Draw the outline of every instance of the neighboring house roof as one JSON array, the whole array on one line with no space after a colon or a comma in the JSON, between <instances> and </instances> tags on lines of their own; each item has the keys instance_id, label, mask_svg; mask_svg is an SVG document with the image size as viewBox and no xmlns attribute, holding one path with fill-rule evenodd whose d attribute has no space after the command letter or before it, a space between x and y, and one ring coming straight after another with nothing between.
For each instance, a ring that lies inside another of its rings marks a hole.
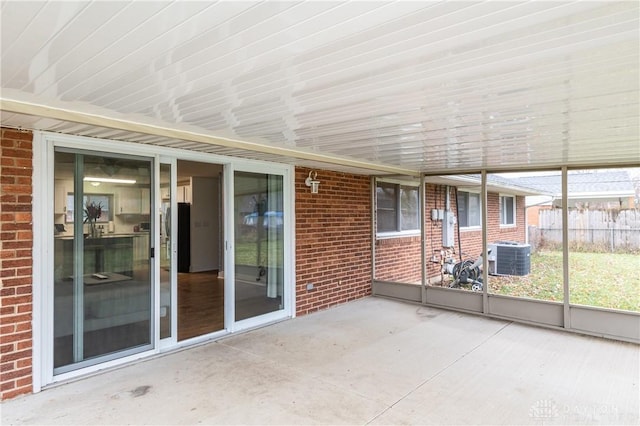
<instances>
[{"instance_id":1,"label":"neighboring house roof","mask_svg":"<svg viewBox=\"0 0 640 426\"><path fill-rule=\"evenodd\" d=\"M627 171L623 169L619 170L598 170L586 172L569 172L568 193L569 199L617 198L635 196L635 189ZM561 177L559 173L545 175L534 174L536 175L509 178L502 175L492 174L487 174L487 185L488 191L533 197L530 203L535 204L547 203L554 199L560 199L562 195ZM427 177L427 182L455 186L463 190L477 188L481 181L481 175L477 174L442 176Z\"/></svg>"},{"instance_id":2,"label":"neighboring house roof","mask_svg":"<svg viewBox=\"0 0 640 426\"><path fill-rule=\"evenodd\" d=\"M509 178L495 174L487 174L487 185L499 188L503 191L512 193L516 195L551 195L550 191L543 185L537 186L530 185L525 182L522 182L517 179Z\"/></svg>"},{"instance_id":3,"label":"neighboring house roof","mask_svg":"<svg viewBox=\"0 0 640 426\"><path fill-rule=\"evenodd\" d=\"M613 171L569 172L568 179L568 198L572 199L581 198L604 198L627 197L635 196L635 189L627 171L625 170L617 170ZM562 189L561 180L558 174L549 175L522 177L510 179L515 182L526 187L536 189L543 193L551 194L558 198L562 197Z\"/></svg>"}]
</instances>

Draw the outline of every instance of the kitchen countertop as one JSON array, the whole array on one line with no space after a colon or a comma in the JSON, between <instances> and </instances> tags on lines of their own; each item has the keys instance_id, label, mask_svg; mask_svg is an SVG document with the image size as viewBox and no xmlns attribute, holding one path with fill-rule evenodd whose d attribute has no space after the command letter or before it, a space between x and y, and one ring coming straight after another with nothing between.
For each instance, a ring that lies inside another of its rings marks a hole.
<instances>
[{"instance_id":1,"label":"kitchen countertop","mask_svg":"<svg viewBox=\"0 0 640 426\"><path fill-rule=\"evenodd\" d=\"M126 233L112 233L114 234L107 233L103 234L100 238L118 238L137 237L141 237L150 235L148 231L140 231L142 232ZM72 240L74 235L59 235L54 237L55 239Z\"/></svg>"}]
</instances>

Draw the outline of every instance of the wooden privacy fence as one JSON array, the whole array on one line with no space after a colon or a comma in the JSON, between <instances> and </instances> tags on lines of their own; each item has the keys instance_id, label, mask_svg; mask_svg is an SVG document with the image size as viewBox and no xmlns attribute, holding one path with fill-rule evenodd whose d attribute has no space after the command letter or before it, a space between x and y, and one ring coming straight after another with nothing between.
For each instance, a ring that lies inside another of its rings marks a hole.
<instances>
[{"instance_id":1,"label":"wooden privacy fence","mask_svg":"<svg viewBox=\"0 0 640 426\"><path fill-rule=\"evenodd\" d=\"M569 246L574 250L604 252L640 252L640 210L635 209L615 210L581 210L573 209L568 212L568 228ZM539 226L529 226L529 241L533 249L545 247L560 248L562 243L562 209L539 210Z\"/></svg>"}]
</instances>

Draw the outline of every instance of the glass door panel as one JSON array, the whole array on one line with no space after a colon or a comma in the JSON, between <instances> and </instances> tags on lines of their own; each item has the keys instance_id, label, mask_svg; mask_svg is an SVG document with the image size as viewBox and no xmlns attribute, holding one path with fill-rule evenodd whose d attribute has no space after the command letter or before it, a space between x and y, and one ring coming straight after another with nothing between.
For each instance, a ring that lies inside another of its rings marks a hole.
<instances>
[{"instance_id":1,"label":"glass door panel","mask_svg":"<svg viewBox=\"0 0 640 426\"><path fill-rule=\"evenodd\" d=\"M160 196L161 200L160 215L160 238L159 257L160 269L159 273L160 279L160 309L159 313L160 339L172 337L172 288L171 284L172 280L172 246L173 238L172 234L171 209L171 164L160 164Z\"/></svg>"},{"instance_id":2,"label":"glass door panel","mask_svg":"<svg viewBox=\"0 0 640 426\"><path fill-rule=\"evenodd\" d=\"M234 172L235 258L235 320L239 321L283 309L283 285L284 281L283 270L284 259L283 222L283 176L244 172Z\"/></svg>"},{"instance_id":3,"label":"glass door panel","mask_svg":"<svg viewBox=\"0 0 640 426\"><path fill-rule=\"evenodd\" d=\"M151 161L147 160L55 151L54 254L54 373L61 373L149 349L152 343L150 247Z\"/></svg>"}]
</instances>

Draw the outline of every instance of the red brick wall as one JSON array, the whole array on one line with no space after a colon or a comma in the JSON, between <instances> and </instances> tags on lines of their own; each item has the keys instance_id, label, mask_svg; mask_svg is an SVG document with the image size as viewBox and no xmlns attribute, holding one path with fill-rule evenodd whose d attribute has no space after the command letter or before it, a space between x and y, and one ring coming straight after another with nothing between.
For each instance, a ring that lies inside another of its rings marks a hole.
<instances>
[{"instance_id":1,"label":"red brick wall","mask_svg":"<svg viewBox=\"0 0 640 426\"><path fill-rule=\"evenodd\" d=\"M489 217L490 223L489 234L490 242L501 240L517 241L523 243L526 241L526 204L525 197L520 196L516 196L516 213L516 227L500 227L499 209L493 215ZM498 202L498 194L488 194L488 196L494 195L497 204Z\"/></svg>"},{"instance_id":2,"label":"red brick wall","mask_svg":"<svg viewBox=\"0 0 640 426\"><path fill-rule=\"evenodd\" d=\"M0 286L0 399L8 399L17 395L32 392L32 296L33 292L32 269L32 171L32 133L0 128L0 157L1 161L0 170L1 181L0 198L0 244L1 264L0 275L2 279Z\"/></svg>"},{"instance_id":3,"label":"red brick wall","mask_svg":"<svg viewBox=\"0 0 640 426\"><path fill-rule=\"evenodd\" d=\"M384 239L376 241L376 279L387 281L404 282L408 283L421 282L420 258L420 237L415 237ZM445 185L426 184L426 210L425 215L427 279L439 278L441 273L442 229L442 221L432 221L430 214L432 208L444 209L446 200ZM488 193L488 242L506 240L524 242L526 230L525 223L525 202L524 197L516 197L516 227L501 227L499 213L499 193ZM482 230L460 230L461 245L458 245L457 228L454 235L456 259L460 260L459 252L461 247L463 258L475 258L482 252ZM455 215L456 209L456 198L455 191L451 187L450 198L450 206ZM430 262L434 254L436 262Z\"/></svg>"},{"instance_id":4,"label":"red brick wall","mask_svg":"<svg viewBox=\"0 0 640 426\"><path fill-rule=\"evenodd\" d=\"M422 279L421 264L421 240L420 236L414 236L412 237L386 238L376 240L375 266L376 270L376 280L385 281L409 283L421 283Z\"/></svg>"},{"instance_id":5,"label":"red brick wall","mask_svg":"<svg viewBox=\"0 0 640 426\"><path fill-rule=\"evenodd\" d=\"M296 168L295 189L296 204L295 208L296 222L296 307L297 315L305 314L369 295L371 291L371 194L369 177L318 170L317 178L320 182L319 194L312 194L304 182L310 170L305 168ZM308 291L307 286L310 282L315 287Z\"/></svg>"},{"instance_id":6,"label":"red brick wall","mask_svg":"<svg viewBox=\"0 0 640 426\"><path fill-rule=\"evenodd\" d=\"M524 243L526 239L526 234L525 201L524 197L516 197L516 226L500 226L500 194L490 192L487 195L487 236L489 244L496 241L516 241ZM454 252L458 253L461 249L463 254L462 258L476 258L482 251L482 229L466 230L460 230L461 245L458 245L458 237L456 229ZM442 244L442 224L432 224L430 217L427 217L427 230L431 229L431 233L436 249L440 249L439 244ZM440 266L436 264L431 264L427 263L427 276L432 277L440 274ZM453 190L451 193L451 210L456 211L456 201ZM430 246L426 253L428 258L431 254ZM427 185L427 192L429 192L429 187L435 187L435 185ZM427 194L427 200L433 199L434 195L432 194L430 199ZM460 260L459 255L456 260Z\"/></svg>"}]
</instances>

